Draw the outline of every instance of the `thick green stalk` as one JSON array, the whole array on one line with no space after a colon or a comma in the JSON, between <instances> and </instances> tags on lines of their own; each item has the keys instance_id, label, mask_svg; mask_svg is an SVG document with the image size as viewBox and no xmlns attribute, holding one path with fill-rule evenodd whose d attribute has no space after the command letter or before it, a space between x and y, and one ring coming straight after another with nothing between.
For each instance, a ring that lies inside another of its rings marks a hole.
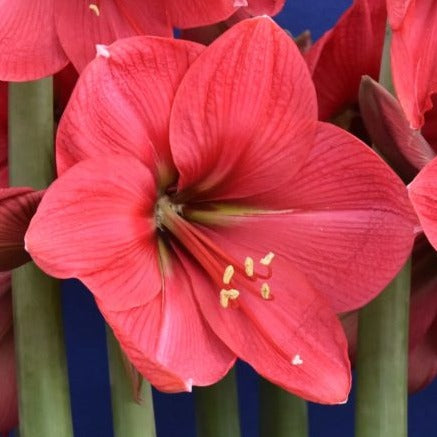
<instances>
[{"instance_id":1,"label":"thick green stalk","mask_svg":"<svg viewBox=\"0 0 437 437\"><path fill-rule=\"evenodd\" d=\"M59 281L45 275L32 262L13 271L12 276L15 340L18 365L20 437L69 437L73 435L70 407L69 392L61 315ZM40 189L46 187L54 177L53 156L53 103L52 78L42 80L24 83L10 83L9 88L9 166L10 182L12 186L29 186Z\"/></svg>"},{"instance_id":2,"label":"thick green stalk","mask_svg":"<svg viewBox=\"0 0 437 437\"><path fill-rule=\"evenodd\" d=\"M409 260L403 269L381 295L360 311L359 320L358 351L357 366L356 437L407 437L407 402L408 330L411 263Z\"/></svg>"},{"instance_id":3,"label":"thick green stalk","mask_svg":"<svg viewBox=\"0 0 437 437\"><path fill-rule=\"evenodd\" d=\"M239 437L240 433L238 399L235 372L233 369L227 376L215 385L208 387L195 387L196 422L197 420L197 437Z\"/></svg>"},{"instance_id":4,"label":"thick green stalk","mask_svg":"<svg viewBox=\"0 0 437 437\"><path fill-rule=\"evenodd\" d=\"M260 385L260 437L304 437L308 435L308 419L307 404L304 400L293 395L287 392L265 380L261 378Z\"/></svg>"},{"instance_id":5,"label":"thick green stalk","mask_svg":"<svg viewBox=\"0 0 437 437\"><path fill-rule=\"evenodd\" d=\"M381 295L360 311L359 322L357 366L357 385L356 422L355 433L356 437L407 437L408 353L409 304L411 273L411 258L401 271ZM381 63L380 83L388 90L394 94L391 72L390 59L391 31L388 24Z\"/></svg>"},{"instance_id":6,"label":"thick green stalk","mask_svg":"<svg viewBox=\"0 0 437 437\"><path fill-rule=\"evenodd\" d=\"M152 393L150 385L145 381L142 382L138 402L134 400L135 389L129 378L128 373L127 364L123 357L120 347L111 330L107 327L107 337L109 368L110 372L111 392L114 434L115 437L156 437Z\"/></svg>"}]
</instances>

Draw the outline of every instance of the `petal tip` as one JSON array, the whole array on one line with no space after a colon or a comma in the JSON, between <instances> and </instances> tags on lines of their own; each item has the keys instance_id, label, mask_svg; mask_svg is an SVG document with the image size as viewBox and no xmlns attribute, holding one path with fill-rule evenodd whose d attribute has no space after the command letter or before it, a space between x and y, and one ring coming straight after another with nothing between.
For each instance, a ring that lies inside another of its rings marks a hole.
<instances>
[{"instance_id":1,"label":"petal tip","mask_svg":"<svg viewBox=\"0 0 437 437\"><path fill-rule=\"evenodd\" d=\"M99 57L110 58L110 52L108 46L103 44L96 44L96 57Z\"/></svg>"}]
</instances>

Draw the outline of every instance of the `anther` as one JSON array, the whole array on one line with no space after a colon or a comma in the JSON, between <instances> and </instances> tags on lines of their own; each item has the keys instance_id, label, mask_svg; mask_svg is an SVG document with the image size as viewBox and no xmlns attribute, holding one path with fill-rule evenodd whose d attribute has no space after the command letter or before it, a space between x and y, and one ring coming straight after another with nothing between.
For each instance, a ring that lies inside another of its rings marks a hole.
<instances>
[{"instance_id":1,"label":"anther","mask_svg":"<svg viewBox=\"0 0 437 437\"><path fill-rule=\"evenodd\" d=\"M263 299L268 300L270 299L271 295L271 293L269 285L267 283L263 283L261 286L261 295Z\"/></svg>"},{"instance_id":2,"label":"anther","mask_svg":"<svg viewBox=\"0 0 437 437\"><path fill-rule=\"evenodd\" d=\"M252 258L250 257L246 257L245 262L244 260L245 272L248 277L252 277L254 274L254 262Z\"/></svg>"},{"instance_id":3,"label":"anther","mask_svg":"<svg viewBox=\"0 0 437 437\"><path fill-rule=\"evenodd\" d=\"M227 285L230 284L230 283L235 271L233 266L232 265L228 265L225 270L223 276L223 283Z\"/></svg>"},{"instance_id":4,"label":"anther","mask_svg":"<svg viewBox=\"0 0 437 437\"><path fill-rule=\"evenodd\" d=\"M268 254L263 257L260 261L260 265L261 264L265 266L269 266L270 265L272 261L275 256L275 254L273 252L269 252Z\"/></svg>"},{"instance_id":5,"label":"anther","mask_svg":"<svg viewBox=\"0 0 437 437\"><path fill-rule=\"evenodd\" d=\"M239 296L239 291L235 289L222 289L220 292L220 303L223 308L228 308L229 302L229 300L236 300Z\"/></svg>"},{"instance_id":6,"label":"anther","mask_svg":"<svg viewBox=\"0 0 437 437\"><path fill-rule=\"evenodd\" d=\"M100 16L100 12L99 7L95 4L89 4L89 9L94 12L97 17Z\"/></svg>"}]
</instances>

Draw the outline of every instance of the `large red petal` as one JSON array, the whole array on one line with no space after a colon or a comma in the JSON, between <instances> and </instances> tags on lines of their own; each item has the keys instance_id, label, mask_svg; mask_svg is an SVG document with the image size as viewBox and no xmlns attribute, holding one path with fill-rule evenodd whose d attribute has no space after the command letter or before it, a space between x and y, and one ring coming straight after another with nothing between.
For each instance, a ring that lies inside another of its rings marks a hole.
<instances>
[{"instance_id":1,"label":"large red petal","mask_svg":"<svg viewBox=\"0 0 437 437\"><path fill-rule=\"evenodd\" d=\"M424 136L437 155L437 94L435 94L431 97L432 105L433 105L432 109L428 111L424 114L425 116L425 123L421 130L422 135Z\"/></svg>"},{"instance_id":2,"label":"large red petal","mask_svg":"<svg viewBox=\"0 0 437 437\"><path fill-rule=\"evenodd\" d=\"M437 249L437 158L434 158L431 162L424 167L409 186L409 195L424 231L431 244Z\"/></svg>"},{"instance_id":3,"label":"large red petal","mask_svg":"<svg viewBox=\"0 0 437 437\"><path fill-rule=\"evenodd\" d=\"M435 74L437 67L437 53L435 49L437 42L437 3L433 0L412 1L406 12L401 26L393 32L391 48L391 60L393 79L398 97L412 128L418 129L424 125L424 113L432 108L431 95L437 92L437 78Z\"/></svg>"},{"instance_id":4,"label":"large red petal","mask_svg":"<svg viewBox=\"0 0 437 437\"><path fill-rule=\"evenodd\" d=\"M386 18L385 4L384 0L355 0L353 4L343 15L333 29L326 34L314 44L305 56L309 65L316 88L319 107L319 118L324 121L338 114L346 105L357 103L361 76L366 74L376 79L378 78L382 48L384 39Z\"/></svg>"},{"instance_id":5,"label":"large red petal","mask_svg":"<svg viewBox=\"0 0 437 437\"><path fill-rule=\"evenodd\" d=\"M305 273L315 288L326 297L337 312L349 311L363 305L373 298L383 289L402 267L411 250L414 237L413 231L416 221L403 183L370 148L348 133L332 125L321 123L315 145L303 167L283 193L284 210L241 209L231 207L214 211L211 215L207 212L193 213L193 217L206 217L219 225L215 230L217 234L214 238L226 238L248 248L274 252L286 259L296 268Z\"/></svg>"},{"instance_id":6,"label":"large red petal","mask_svg":"<svg viewBox=\"0 0 437 437\"><path fill-rule=\"evenodd\" d=\"M12 295L10 287L3 294L0 290L0 343L5 336L11 329L13 321L12 308Z\"/></svg>"},{"instance_id":7,"label":"large red petal","mask_svg":"<svg viewBox=\"0 0 437 437\"><path fill-rule=\"evenodd\" d=\"M179 0L164 0L171 23L176 27L181 28L188 28L209 25L226 19L236 11L235 0L216 0L212 2L209 0L185 0L182 2Z\"/></svg>"},{"instance_id":8,"label":"large red petal","mask_svg":"<svg viewBox=\"0 0 437 437\"><path fill-rule=\"evenodd\" d=\"M149 37L134 37L119 41L107 48L109 58L102 56L92 62L80 78L60 123L57 139L57 166L60 174L80 160L110 153L130 154L144 162L173 169L169 144L169 118L175 92L190 63L199 55L203 47L194 43L182 41Z\"/></svg>"},{"instance_id":9,"label":"large red petal","mask_svg":"<svg viewBox=\"0 0 437 437\"><path fill-rule=\"evenodd\" d=\"M105 312L104 301L98 303L102 311L129 358L135 366L155 387L165 391L191 390L192 385L202 386L214 383L223 377L235 361L235 356L214 333L204 320L194 299L193 290L197 285L185 270L173 253L167 252L168 257L164 257L161 293L146 305L121 312ZM169 383L167 374L169 372L185 383L182 388ZM162 375L159 369L165 369Z\"/></svg>"},{"instance_id":10,"label":"large red petal","mask_svg":"<svg viewBox=\"0 0 437 437\"><path fill-rule=\"evenodd\" d=\"M37 79L52 74L65 66L68 61L61 47L56 33L54 21L54 8L55 0L37 0L29 2L28 0L0 0L0 80L11 81L21 81Z\"/></svg>"},{"instance_id":11,"label":"large red petal","mask_svg":"<svg viewBox=\"0 0 437 437\"><path fill-rule=\"evenodd\" d=\"M113 310L125 310L145 304L156 296L160 288L160 271L158 263L154 213L156 186L153 175L144 165L134 158L110 155L96 159L86 160L78 164L54 182L46 192L36 214L32 220L25 238L27 249L36 263L50 275L61 278L76 277L83 281L96 297L104 301L107 308Z\"/></svg>"},{"instance_id":12,"label":"large red petal","mask_svg":"<svg viewBox=\"0 0 437 437\"><path fill-rule=\"evenodd\" d=\"M63 48L71 61L80 73L95 56L95 44L112 44L116 39L139 35L146 35L171 36L172 32L166 16L163 2L159 0L148 0L142 3L135 0L101 0L95 3L99 9L91 9L89 2L81 0L56 0L55 13L56 28Z\"/></svg>"},{"instance_id":13,"label":"large red petal","mask_svg":"<svg viewBox=\"0 0 437 437\"><path fill-rule=\"evenodd\" d=\"M261 17L243 21L233 27L208 47L188 71L181 84L175 98L170 125L170 142L175 163L180 173L179 190L189 190L185 195L195 192L197 198L235 198L263 192L273 197L277 185L285 185L299 168L312 146L315 132L316 104L314 90L305 63L291 38L270 19Z\"/></svg>"},{"instance_id":14,"label":"large red petal","mask_svg":"<svg viewBox=\"0 0 437 437\"><path fill-rule=\"evenodd\" d=\"M10 274L9 272L5 273L6 272L0 272L0 297L2 296L10 290L11 282Z\"/></svg>"},{"instance_id":15,"label":"large red petal","mask_svg":"<svg viewBox=\"0 0 437 437\"><path fill-rule=\"evenodd\" d=\"M185 268L192 278L195 295L204 316L214 331L229 348L240 358L251 364L258 373L287 390L309 400L328 404L341 403L346 400L350 387L350 373L346 340L340 324L334 313L321 297L308 284L304 277L293 269L289 264L280 259L276 260L273 276L269 281L274 298L268 301L261 298L255 288L255 294L241 286L237 308L222 308L219 302L219 287L207 278L191 259L180 253Z\"/></svg>"},{"instance_id":16,"label":"large red petal","mask_svg":"<svg viewBox=\"0 0 437 437\"><path fill-rule=\"evenodd\" d=\"M285 0L248 0L248 7L246 8L249 13L254 16L259 15L264 15L264 14L272 16L280 12L283 7L285 3Z\"/></svg>"},{"instance_id":17,"label":"large red petal","mask_svg":"<svg viewBox=\"0 0 437 437\"><path fill-rule=\"evenodd\" d=\"M7 433L13 429L18 423L18 408L17 389L15 363L15 356L12 329L7 336L0 341L0 381L2 381L0 388L0 434Z\"/></svg>"},{"instance_id":18,"label":"large red petal","mask_svg":"<svg viewBox=\"0 0 437 437\"><path fill-rule=\"evenodd\" d=\"M29 188L7 188L5 189L0 189L0 270L5 271L10 270L23 264L30 260L29 254L24 249L24 235L45 191L35 191Z\"/></svg>"},{"instance_id":19,"label":"large red petal","mask_svg":"<svg viewBox=\"0 0 437 437\"><path fill-rule=\"evenodd\" d=\"M8 139L7 135L8 129L8 86L6 82L0 82L0 188L4 188L8 186L8 169L7 165L8 159Z\"/></svg>"}]
</instances>

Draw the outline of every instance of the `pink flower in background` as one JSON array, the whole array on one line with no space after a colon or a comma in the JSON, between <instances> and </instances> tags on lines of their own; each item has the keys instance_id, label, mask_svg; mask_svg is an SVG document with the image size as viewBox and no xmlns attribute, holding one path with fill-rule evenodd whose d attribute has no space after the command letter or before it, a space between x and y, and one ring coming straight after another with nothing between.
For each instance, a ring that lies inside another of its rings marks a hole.
<instances>
[{"instance_id":1,"label":"pink flower in background","mask_svg":"<svg viewBox=\"0 0 437 437\"><path fill-rule=\"evenodd\" d=\"M362 75L368 75L375 79L378 78L385 32L386 14L385 0L354 0L353 4L341 17L334 27L325 33L311 48L305 56L316 88L319 107L319 118L323 121L349 113L349 119L357 110L358 92Z\"/></svg>"},{"instance_id":2,"label":"pink flower in background","mask_svg":"<svg viewBox=\"0 0 437 437\"><path fill-rule=\"evenodd\" d=\"M398 272L411 250L414 225L405 187L380 158L357 139L334 126L317 122L316 96L306 66L291 38L267 18L247 20L233 27L208 48L189 42L143 37L131 38L100 49L100 56L84 71L61 121L57 139L58 180L48 189L26 235L26 246L37 264L50 274L62 278L77 277L87 285L130 360L159 389L169 391L190 390L192 385L208 385L222 378L238 357L250 363L259 373L284 388L312 401L335 403L344 401L349 390L350 377L345 338L335 313L355 309L373 298Z\"/></svg>"},{"instance_id":3,"label":"pink flower in background","mask_svg":"<svg viewBox=\"0 0 437 437\"><path fill-rule=\"evenodd\" d=\"M237 10L246 8L250 14L273 14L279 11L286 0L210 0L97 0L93 1L79 0L35 0L31 2L27 0L3 0L0 4L0 80L32 80L52 74L61 70L70 60L79 72L95 57L95 44L109 44L117 39L137 35L148 35L171 36L173 26L181 28L203 26L227 19Z\"/></svg>"},{"instance_id":4,"label":"pink flower in background","mask_svg":"<svg viewBox=\"0 0 437 437\"><path fill-rule=\"evenodd\" d=\"M437 42L437 3L432 0L387 0L387 6L393 34L391 46L391 59L393 79L397 95L411 127L415 129L421 128L425 123L427 116L432 116L434 126L437 122L437 110L432 110L434 103L433 97L437 91L437 80L435 72L437 67L437 53L435 49Z\"/></svg>"}]
</instances>

